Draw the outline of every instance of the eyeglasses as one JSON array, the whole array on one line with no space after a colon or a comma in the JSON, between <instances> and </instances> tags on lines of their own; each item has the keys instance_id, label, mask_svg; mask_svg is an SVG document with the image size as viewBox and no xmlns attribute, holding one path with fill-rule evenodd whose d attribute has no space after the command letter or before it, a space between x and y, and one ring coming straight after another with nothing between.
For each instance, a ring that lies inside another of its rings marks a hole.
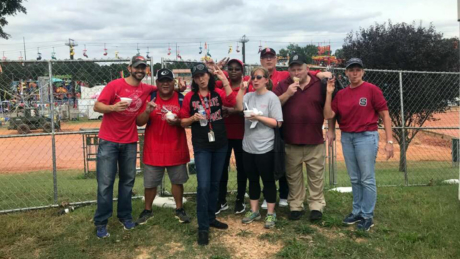
<instances>
[{"instance_id":1,"label":"eyeglasses","mask_svg":"<svg viewBox=\"0 0 460 259\"><path fill-rule=\"evenodd\" d=\"M262 80L260 79L265 78L265 76L258 75L256 76L252 76L251 79L253 80L257 79L258 80Z\"/></svg>"},{"instance_id":2,"label":"eyeglasses","mask_svg":"<svg viewBox=\"0 0 460 259\"><path fill-rule=\"evenodd\" d=\"M237 71L235 72L241 71L241 68L237 67L233 68L228 68L228 71Z\"/></svg>"}]
</instances>

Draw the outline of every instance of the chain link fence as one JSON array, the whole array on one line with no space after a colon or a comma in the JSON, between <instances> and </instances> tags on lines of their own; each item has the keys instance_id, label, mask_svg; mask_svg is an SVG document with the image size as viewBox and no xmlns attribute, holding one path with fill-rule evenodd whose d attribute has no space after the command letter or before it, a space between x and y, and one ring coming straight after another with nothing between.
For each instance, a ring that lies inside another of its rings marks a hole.
<instances>
[{"instance_id":1,"label":"chain link fence","mask_svg":"<svg viewBox=\"0 0 460 259\"><path fill-rule=\"evenodd\" d=\"M95 175L98 140L97 135L102 114L95 113L92 109L98 94L109 81L128 75L128 60L96 60L90 61L1 62L0 85L1 110L0 145L2 152L0 159L0 213L47 207L55 207L64 202L74 204L95 202L97 185ZM380 129L380 151L377 158L376 174L378 185L420 185L431 184L458 177L459 164L459 73L366 70L365 80L375 84L381 88L388 102L395 136L395 158L386 161L384 157L385 131ZM325 174L329 187L350 185L342 153L340 141L340 130L337 130L337 140L327 152ZM176 71L176 75L184 77L187 84L191 83L190 67L199 62L189 62L162 60L162 66ZM140 139L138 149L138 175L133 192L136 196L143 195L142 161L143 129L139 128ZM185 185L185 192L192 193L196 191L196 179L192 162L189 166L190 178ZM236 190L236 177L235 162L232 157L230 168L228 190ZM347 79L342 68L332 71L343 85L347 85ZM163 195L170 190L169 180L165 178L162 190ZM187 137L192 159L193 155L190 130L186 129ZM145 83L154 84L154 79L151 74L144 79ZM245 74L249 74L254 65L246 65ZM153 71L153 62L150 61L149 71Z\"/></svg>"}]
</instances>

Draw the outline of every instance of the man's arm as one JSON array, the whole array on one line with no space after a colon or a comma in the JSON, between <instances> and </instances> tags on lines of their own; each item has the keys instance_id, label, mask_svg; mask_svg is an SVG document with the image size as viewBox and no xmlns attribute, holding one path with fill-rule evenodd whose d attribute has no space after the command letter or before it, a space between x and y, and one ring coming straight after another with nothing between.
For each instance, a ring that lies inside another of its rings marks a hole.
<instances>
[{"instance_id":1,"label":"man's arm","mask_svg":"<svg viewBox=\"0 0 460 259\"><path fill-rule=\"evenodd\" d=\"M105 114L112 112L119 112L123 111L127 109L129 105L128 102L125 102L121 101L112 105L107 105L101 102L97 101L96 102L93 108L94 111L97 112Z\"/></svg>"}]
</instances>

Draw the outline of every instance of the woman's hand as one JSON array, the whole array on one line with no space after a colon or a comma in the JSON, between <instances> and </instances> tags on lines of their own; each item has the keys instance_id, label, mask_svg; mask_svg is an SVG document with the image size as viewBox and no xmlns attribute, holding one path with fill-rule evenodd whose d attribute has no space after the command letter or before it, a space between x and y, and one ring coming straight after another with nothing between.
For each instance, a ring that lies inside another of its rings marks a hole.
<instances>
[{"instance_id":1,"label":"woman's hand","mask_svg":"<svg viewBox=\"0 0 460 259\"><path fill-rule=\"evenodd\" d=\"M331 77L333 78L328 79L327 84L327 92L328 94L332 94L334 92L335 88L335 77Z\"/></svg>"},{"instance_id":2,"label":"woman's hand","mask_svg":"<svg viewBox=\"0 0 460 259\"><path fill-rule=\"evenodd\" d=\"M387 143L385 146L386 160L387 160L394 157L394 155L393 144Z\"/></svg>"}]
</instances>

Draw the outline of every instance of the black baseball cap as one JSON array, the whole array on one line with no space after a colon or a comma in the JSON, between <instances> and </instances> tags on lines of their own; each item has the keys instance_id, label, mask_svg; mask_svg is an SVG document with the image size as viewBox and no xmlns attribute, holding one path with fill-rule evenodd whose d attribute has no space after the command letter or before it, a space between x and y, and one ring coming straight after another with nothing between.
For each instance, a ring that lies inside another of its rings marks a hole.
<instances>
[{"instance_id":1,"label":"black baseball cap","mask_svg":"<svg viewBox=\"0 0 460 259\"><path fill-rule=\"evenodd\" d=\"M191 73L192 71L192 77L193 77L198 74L207 73L208 73L208 70L205 64L201 63L198 64L193 67L192 68Z\"/></svg>"},{"instance_id":2,"label":"black baseball cap","mask_svg":"<svg viewBox=\"0 0 460 259\"><path fill-rule=\"evenodd\" d=\"M288 65L290 66L294 64L302 65L307 63L306 58L304 55L300 54L294 54L290 57Z\"/></svg>"},{"instance_id":3,"label":"black baseball cap","mask_svg":"<svg viewBox=\"0 0 460 259\"><path fill-rule=\"evenodd\" d=\"M137 55L135 57L134 55L130 63L130 66L135 67L137 67L142 64L146 66L147 66L147 64L146 60L143 56Z\"/></svg>"},{"instance_id":4,"label":"black baseball cap","mask_svg":"<svg viewBox=\"0 0 460 259\"><path fill-rule=\"evenodd\" d=\"M260 52L260 56L261 58L267 54L270 54L276 56L276 51L272 48L267 48L269 47L262 49L261 54Z\"/></svg>"},{"instance_id":5,"label":"black baseball cap","mask_svg":"<svg viewBox=\"0 0 460 259\"><path fill-rule=\"evenodd\" d=\"M353 65L358 65L363 68L364 66L362 60L358 58L353 58L349 59L346 63L346 69Z\"/></svg>"},{"instance_id":6,"label":"black baseball cap","mask_svg":"<svg viewBox=\"0 0 460 259\"><path fill-rule=\"evenodd\" d=\"M160 69L159 71L158 69L157 76L157 80L159 80L159 81L166 78L167 79L174 80L174 75L171 70L167 69Z\"/></svg>"}]
</instances>

